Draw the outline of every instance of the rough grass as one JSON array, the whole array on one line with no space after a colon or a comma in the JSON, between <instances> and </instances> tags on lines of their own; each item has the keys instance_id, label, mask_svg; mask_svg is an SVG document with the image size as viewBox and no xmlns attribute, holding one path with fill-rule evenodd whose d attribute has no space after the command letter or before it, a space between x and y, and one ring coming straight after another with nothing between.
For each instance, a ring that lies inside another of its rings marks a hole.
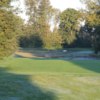
<instances>
[{"instance_id":1,"label":"rough grass","mask_svg":"<svg viewBox=\"0 0 100 100\"><path fill-rule=\"evenodd\" d=\"M0 61L0 100L100 100L100 61L98 60L93 60L81 61L75 60L76 61L69 60L71 61L52 59L37 59L19 58L15 58L11 57L11 58Z\"/></svg>"}]
</instances>

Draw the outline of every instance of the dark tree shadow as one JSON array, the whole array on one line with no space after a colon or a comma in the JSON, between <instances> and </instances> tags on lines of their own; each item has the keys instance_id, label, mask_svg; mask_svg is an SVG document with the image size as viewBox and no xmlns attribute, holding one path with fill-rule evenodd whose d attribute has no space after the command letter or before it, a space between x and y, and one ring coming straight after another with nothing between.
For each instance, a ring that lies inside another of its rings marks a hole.
<instances>
[{"instance_id":1,"label":"dark tree shadow","mask_svg":"<svg viewBox=\"0 0 100 100\"><path fill-rule=\"evenodd\" d=\"M56 100L56 97L54 93L50 91L40 88L36 83L31 83L31 82L28 75L22 75L14 74L7 72L8 70L4 68L0 68L0 100Z\"/></svg>"},{"instance_id":2,"label":"dark tree shadow","mask_svg":"<svg viewBox=\"0 0 100 100\"><path fill-rule=\"evenodd\" d=\"M70 61L70 62L78 66L83 68L84 69L88 69L86 70L92 71L98 73L100 73L100 61L99 63L100 60L77 60L75 61L74 60Z\"/></svg>"}]
</instances>

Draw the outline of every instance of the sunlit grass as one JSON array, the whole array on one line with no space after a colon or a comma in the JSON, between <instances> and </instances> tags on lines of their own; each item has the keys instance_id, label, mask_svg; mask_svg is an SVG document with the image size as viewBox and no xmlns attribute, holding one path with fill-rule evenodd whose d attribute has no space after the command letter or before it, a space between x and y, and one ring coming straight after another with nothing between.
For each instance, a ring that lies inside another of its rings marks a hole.
<instances>
[{"instance_id":1,"label":"sunlit grass","mask_svg":"<svg viewBox=\"0 0 100 100\"><path fill-rule=\"evenodd\" d=\"M65 60L49 59L36 59L20 58L11 58L7 59L3 61L1 66L4 67L8 68L9 70L9 71L13 72L17 73L16 72L28 74L31 73L31 74L34 73L32 74L37 73L52 73L52 74L56 73L61 74L61 73L68 74L80 74L78 75L83 74L99 74L100 72L100 64L99 60L94 60L80 61L68 60L70 61Z\"/></svg>"},{"instance_id":2,"label":"sunlit grass","mask_svg":"<svg viewBox=\"0 0 100 100\"><path fill-rule=\"evenodd\" d=\"M98 60L76 61L78 60L75 60L71 61L52 59L34 59L22 58L18 58L10 57L10 58L0 61L0 100L99 100L100 98L100 61Z\"/></svg>"}]
</instances>

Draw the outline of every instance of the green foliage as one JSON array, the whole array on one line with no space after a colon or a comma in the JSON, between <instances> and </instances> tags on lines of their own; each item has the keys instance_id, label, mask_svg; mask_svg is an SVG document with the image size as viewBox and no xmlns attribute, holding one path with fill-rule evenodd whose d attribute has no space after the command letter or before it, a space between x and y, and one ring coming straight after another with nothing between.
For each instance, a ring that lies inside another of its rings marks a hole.
<instances>
[{"instance_id":1,"label":"green foliage","mask_svg":"<svg viewBox=\"0 0 100 100\"><path fill-rule=\"evenodd\" d=\"M37 41L37 43L40 44L40 41L38 41L37 40L41 40L42 47L47 49L51 49L59 47L54 44L57 44L58 42L56 38L58 38L58 40L62 40L60 38L62 37L57 33L54 32L53 34L50 30L50 23L53 17L57 17L55 18L56 22L55 20L56 26L57 24L58 19L57 16L59 12L57 9L52 9L54 8L50 5L50 1L48 0L25 0L26 5L27 13L29 17L29 22L28 20L29 24L28 22L29 25L28 26L30 27L31 31L30 33L28 32L27 31L26 35L31 33L31 36L34 36L35 33L35 36L39 36L37 38L34 42L34 38L31 44L34 44L35 41ZM59 46L61 42L62 41L59 41Z\"/></svg>"},{"instance_id":2,"label":"green foliage","mask_svg":"<svg viewBox=\"0 0 100 100\"><path fill-rule=\"evenodd\" d=\"M29 25L25 25L27 26L24 26L23 31L23 33L19 39L19 43L21 47L34 47L35 48L42 47L43 44L41 39L39 35L40 34L37 34L33 26Z\"/></svg>"},{"instance_id":3,"label":"green foliage","mask_svg":"<svg viewBox=\"0 0 100 100\"><path fill-rule=\"evenodd\" d=\"M87 1L89 0L85 1L87 2L87 6L88 10L86 13L87 13L86 20L86 22L85 26L87 30L88 33L90 33L90 36L93 48L94 48L95 54L96 52L97 54L100 49L100 1L99 0L95 0Z\"/></svg>"},{"instance_id":4,"label":"green foliage","mask_svg":"<svg viewBox=\"0 0 100 100\"><path fill-rule=\"evenodd\" d=\"M55 27L52 33L51 34L51 38L50 36L51 41L51 45L53 49L58 49L62 48L61 43L62 45L62 37L60 33L59 33L57 28Z\"/></svg>"},{"instance_id":5,"label":"green foliage","mask_svg":"<svg viewBox=\"0 0 100 100\"><path fill-rule=\"evenodd\" d=\"M40 3L39 7L38 8L38 16L37 21L39 29L39 33L38 33L40 36L43 42L43 46L44 48L48 48L48 50L51 43L50 38L49 40L50 36L50 30L49 19L50 19L49 15L51 7L50 4L49 0L41 0Z\"/></svg>"},{"instance_id":6,"label":"green foliage","mask_svg":"<svg viewBox=\"0 0 100 100\"><path fill-rule=\"evenodd\" d=\"M20 32L20 28L21 24L20 24L22 20L11 12L12 11L7 10L7 6L5 9L0 9L0 57L3 57L8 56L13 53L16 49L18 45L17 42L17 38L19 35L21 31ZM1 2L1 4L5 4L9 2L8 1L6 2L2 1L4 2Z\"/></svg>"},{"instance_id":7,"label":"green foliage","mask_svg":"<svg viewBox=\"0 0 100 100\"><path fill-rule=\"evenodd\" d=\"M10 12L8 12L4 10L0 10L0 57L5 56L6 56L12 53L12 51L14 51L17 45L16 40L16 32L15 34L16 27L14 26L15 22L14 24L14 18L12 13Z\"/></svg>"},{"instance_id":8,"label":"green foliage","mask_svg":"<svg viewBox=\"0 0 100 100\"><path fill-rule=\"evenodd\" d=\"M0 7L8 7L11 1L12 0L0 0Z\"/></svg>"},{"instance_id":9,"label":"green foliage","mask_svg":"<svg viewBox=\"0 0 100 100\"><path fill-rule=\"evenodd\" d=\"M50 49L57 49L61 48L62 38L60 34L56 32L52 32L52 33L46 35L46 38L44 39L45 41L45 46L44 44L45 47L43 48Z\"/></svg>"},{"instance_id":10,"label":"green foliage","mask_svg":"<svg viewBox=\"0 0 100 100\"><path fill-rule=\"evenodd\" d=\"M79 26L80 23L79 22L81 16L79 15L81 15L80 12L74 9L68 9L64 11L63 11L60 16L60 26L59 24L60 28L60 33L62 34L63 38L63 40L69 44L71 44L76 38L76 36L78 32L80 27Z\"/></svg>"}]
</instances>

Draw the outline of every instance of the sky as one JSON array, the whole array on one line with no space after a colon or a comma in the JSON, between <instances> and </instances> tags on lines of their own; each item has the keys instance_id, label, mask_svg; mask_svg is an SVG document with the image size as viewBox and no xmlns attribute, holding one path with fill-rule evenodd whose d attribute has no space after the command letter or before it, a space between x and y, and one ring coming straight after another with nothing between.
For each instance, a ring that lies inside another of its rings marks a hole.
<instances>
[{"instance_id":1,"label":"sky","mask_svg":"<svg viewBox=\"0 0 100 100\"><path fill-rule=\"evenodd\" d=\"M61 10L62 11L68 8L73 8L78 9L85 8L85 6L79 1L81 0L50 0L51 4L54 8L57 8ZM18 2L18 7L19 5L22 10L24 12L20 14L21 17L25 19L27 19L27 15L26 17L25 12L24 2L23 1L25 0L20 0L20 2Z\"/></svg>"},{"instance_id":2,"label":"sky","mask_svg":"<svg viewBox=\"0 0 100 100\"><path fill-rule=\"evenodd\" d=\"M52 5L56 8L60 9L62 11L66 9L67 8L76 8L74 9L84 8L84 5L79 1L81 0L50 0Z\"/></svg>"}]
</instances>

